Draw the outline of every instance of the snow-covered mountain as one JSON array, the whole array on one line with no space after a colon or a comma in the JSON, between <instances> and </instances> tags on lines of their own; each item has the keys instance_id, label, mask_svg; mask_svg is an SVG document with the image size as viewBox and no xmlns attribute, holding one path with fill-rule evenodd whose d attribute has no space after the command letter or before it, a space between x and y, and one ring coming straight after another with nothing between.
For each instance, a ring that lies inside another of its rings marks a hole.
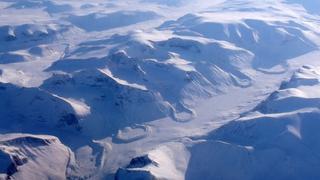
<instances>
[{"instance_id":1,"label":"snow-covered mountain","mask_svg":"<svg viewBox=\"0 0 320 180\"><path fill-rule=\"evenodd\" d=\"M66 175L69 168L74 168L74 158L73 154L70 149L61 143L56 137L50 136L38 136L26 134L8 134L4 135L1 135L0 156L0 179L45 179L49 178L54 179L67 179Z\"/></svg>"},{"instance_id":2,"label":"snow-covered mountain","mask_svg":"<svg viewBox=\"0 0 320 180\"><path fill-rule=\"evenodd\" d=\"M81 1L67 0L1 0L0 6L0 179L203 179L320 179L317 149L318 101L320 40L319 3L306 0L267 0L263 1L241 0L205 0L198 2L191 0L132 0L128 1L100 0Z\"/></svg>"},{"instance_id":3,"label":"snow-covered mountain","mask_svg":"<svg viewBox=\"0 0 320 180\"><path fill-rule=\"evenodd\" d=\"M273 93L253 111L238 119L225 125L212 133L207 137L206 141L197 143L190 151L192 155L189 163L190 171L186 173L186 179L196 179L202 177L203 174L207 174L209 178L214 177L226 179L260 179L262 174L264 179L317 179L320 175L318 169L320 168L318 150L319 146L318 139L319 135L318 131L319 103L319 94L317 90L319 86L320 79L319 68L306 66L300 69L294 74L290 80L282 84L279 90ZM194 166L201 167L199 171Z\"/></svg>"},{"instance_id":4,"label":"snow-covered mountain","mask_svg":"<svg viewBox=\"0 0 320 180\"><path fill-rule=\"evenodd\" d=\"M212 132L207 136L194 138L192 143L187 141L188 152L181 144L169 144L146 153L144 156L133 158L127 167L118 169L116 176L119 179L172 179L177 179L181 178L190 179L280 179L316 179L320 176L318 170L320 167L318 149L320 144L318 142L319 134L318 129L319 105L319 99L320 95L318 90L320 83L320 72L318 67L305 66L295 72L290 80L282 83L281 87L255 108L253 110L246 113L241 117L232 121ZM179 171L181 167L180 162L188 164L183 177ZM178 158L173 161L171 157Z\"/></svg>"}]
</instances>

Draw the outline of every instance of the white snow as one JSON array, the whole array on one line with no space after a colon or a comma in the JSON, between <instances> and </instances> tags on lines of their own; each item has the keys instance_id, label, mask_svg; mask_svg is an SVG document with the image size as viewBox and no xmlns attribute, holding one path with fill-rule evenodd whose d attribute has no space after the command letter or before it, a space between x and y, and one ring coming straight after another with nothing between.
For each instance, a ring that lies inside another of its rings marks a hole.
<instances>
[{"instance_id":1,"label":"white snow","mask_svg":"<svg viewBox=\"0 0 320 180\"><path fill-rule=\"evenodd\" d=\"M73 98L68 98L68 99L60 97L56 95L53 96L55 96L62 99L71 105L76 114L81 117L82 116L86 116L90 114L91 113L90 108L86 103L81 100L71 99Z\"/></svg>"},{"instance_id":2,"label":"white snow","mask_svg":"<svg viewBox=\"0 0 320 180\"><path fill-rule=\"evenodd\" d=\"M291 102L290 98L294 98L296 94L288 94L284 100L287 103L278 104L278 99L274 99L276 93L286 93L283 90L292 88L292 82L296 90L307 86L311 89L318 89L319 82L315 84L305 84L311 77L319 79L319 75L315 74L317 67L308 68L304 67L297 72L300 76L307 77L300 79L300 83L296 84L295 81L296 74L280 88L281 92L277 91L255 108L255 112L251 112L241 118L229 123L214 131L208 137L201 137L206 140L197 142L191 149L191 158L189 162L190 171L187 169L186 179L195 179L200 178L204 174L208 175L208 180L211 177L217 177L225 179L232 179L236 178L245 179L253 179L260 178L263 173L263 179L283 179L287 178L294 179L316 179L319 175L317 170L319 167L318 153L319 144L316 140L320 134L317 131L319 114L318 103L309 103L309 97L302 97ZM310 91L304 90L305 94ZM249 145L250 149L246 148Z\"/></svg>"},{"instance_id":3,"label":"white snow","mask_svg":"<svg viewBox=\"0 0 320 180\"><path fill-rule=\"evenodd\" d=\"M73 167L74 159L73 154L70 149L63 145L56 137L44 135L15 134L14 134L0 135L0 148L1 154L5 154L10 160L6 159L6 163L1 156L1 168L0 177L4 179L10 178L15 179L66 179L66 174L69 168Z\"/></svg>"},{"instance_id":4,"label":"white snow","mask_svg":"<svg viewBox=\"0 0 320 180\"><path fill-rule=\"evenodd\" d=\"M320 50L320 3L309 0L200 0L92 0L86 1L64 0L5 0L0 2L0 179L51 179L123 179L151 178L170 179L320 179L318 124L320 92Z\"/></svg>"}]
</instances>

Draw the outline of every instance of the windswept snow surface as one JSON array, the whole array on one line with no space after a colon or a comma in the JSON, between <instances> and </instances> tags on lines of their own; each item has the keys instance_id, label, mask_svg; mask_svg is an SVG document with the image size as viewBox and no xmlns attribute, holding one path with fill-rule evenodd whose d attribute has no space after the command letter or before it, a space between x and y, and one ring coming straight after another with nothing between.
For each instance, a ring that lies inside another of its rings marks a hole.
<instances>
[{"instance_id":1,"label":"windswept snow surface","mask_svg":"<svg viewBox=\"0 0 320 180\"><path fill-rule=\"evenodd\" d=\"M244 179L320 179L319 148L319 125L320 51L320 3L309 0L266 0L262 1L244 0L132 0L128 1L102 0L76 1L70 0L0 0L0 179L171 179L175 180L186 179Z\"/></svg>"}]
</instances>

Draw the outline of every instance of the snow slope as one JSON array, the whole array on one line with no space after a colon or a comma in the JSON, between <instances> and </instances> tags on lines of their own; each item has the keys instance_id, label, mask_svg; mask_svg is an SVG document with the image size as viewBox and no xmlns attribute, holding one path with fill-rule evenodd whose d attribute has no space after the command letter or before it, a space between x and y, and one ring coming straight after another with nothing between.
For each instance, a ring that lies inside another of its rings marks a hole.
<instances>
[{"instance_id":1,"label":"snow slope","mask_svg":"<svg viewBox=\"0 0 320 180\"><path fill-rule=\"evenodd\" d=\"M72 152L55 137L51 136L45 136L25 134L7 134L0 136L0 179L66 179L69 169L74 166L74 157Z\"/></svg>"},{"instance_id":2,"label":"snow slope","mask_svg":"<svg viewBox=\"0 0 320 180\"><path fill-rule=\"evenodd\" d=\"M317 90L319 83L318 63L320 39L318 3L313 1L283 0L254 1L250 0L204 0L200 1L184 0L134 0L126 1L104 0L76 1L72 0L2 0L0 6L0 136L3 147L0 152L0 167L1 179L9 175L14 179L115 179L260 179L264 177L268 179L319 179L316 136L319 94ZM46 154L53 152L51 157L59 157L57 162ZM11 143L11 139L19 139L17 143ZM71 158L73 163L65 163Z\"/></svg>"},{"instance_id":3,"label":"snow slope","mask_svg":"<svg viewBox=\"0 0 320 180\"><path fill-rule=\"evenodd\" d=\"M316 179L319 177L319 171L320 166L318 157L319 145L317 141L319 134L317 130L319 123L319 101L315 100L320 97L318 92L320 76L318 68L306 66L296 72L289 81L284 83L279 90L275 92L250 113L226 125L211 133L205 141L197 143L190 151L191 157L186 175L186 179L192 179L203 178L203 174L206 174L208 180L212 177L226 179Z\"/></svg>"},{"instance_id":4,"label":"snow slope","mask_svg":"<svg viewBox=\"0 0 320 180\"><path fill-rule=\"evenodd\" d=\"M217 179L284 179L288 178L293 179L317 179L319 176L319 160L318 158L319 144L317 140L319 135L318 131L319 103L314 99L319 98L318 90L320 83L319 67L304 66L296 71L290 80L282 83L280 89L271 94L267 99L250 111L238 118L209 133L209 135L182 140L183 144L179 143L166 143L157 147L144 155L139 157L133 158L125 168L120 168L116 174L116 179L136 179L140 178L145 179ZM176 175L169 174L170 171ZM291 92L303 92L301 93L293 93Z\"/></svg>"},{"instance_id":5,"label":"snow slope","mask_svg":"<svg viewBox=\"0 0 320 180\"><path fill-rule=\"evenodd\" d=\"M18 87L10 84L6 84L0 83L0 93L1 101L0 105L1 109L0 118L2 122L0 127L2 132L39 132L45 133L47 129L60 127L71 126L70 129L79 129L79 121L76 113L72 106L67 102L60 98L52 94L46 92L38 88L28 88Z\"/></svg>"},{"instance_id":6,"label":"snow slope","mask_svg":"<svg viewBox=\"0 0 320 180\"><path fill-rule=\"evenodd\" d=\"M310 39L306 35L308 32L318 34L307 26L301 29L301 24L297 23L294 19L288 18L281 20L263 17L252 17L252 15L258 11L258 13L264 14L265 9L242 10L245 6L238 7L240 6L233 7L232 3L227 2L227 7L231 9L224 10L224 16L219 14L219 10L207 11L196 14L189 14L182 17L175 21L170 21L163 24L159 29L170 29L176 34L185 35L192 34L198 36L202 36L232 43L239 47L249 50L255 55L252 65L256 68L269 68L282 63L281 60L289 59L317 49L317 45ZM271 10L269 10L278 13L279 9Z\"/></svg>"},{"instance_id":7,"label":"snow slope","mask_svg":"<svg viewBox=\"0 0 320 180\"><path fill-rule=\"evenodd\" d=\"M298 6L301 6L306 10L311 13L318 14L319 14L320 7L320 3L316 1L306 0L287 0L286 2L294 4Z\"/></svg>"},{"instance_id":8,"label":"snow slope","mask_svg":"<svg viewBox=\"0 0 320 180\"><path fill-rule=\"evenodd\" d=\"M99 31L106 30L114 28L121 27L137 23L154 19L159 17L159 15L155 14L157 13L145 11L147 12L131 11L122 11L118 12L114 12L109 14L102 14L94 13L83 16L79 16L71 15L68 19L71 23L87 31ZM116 19L121 19L121 21L113 21Z\"/></svg>"}]
</instances>

